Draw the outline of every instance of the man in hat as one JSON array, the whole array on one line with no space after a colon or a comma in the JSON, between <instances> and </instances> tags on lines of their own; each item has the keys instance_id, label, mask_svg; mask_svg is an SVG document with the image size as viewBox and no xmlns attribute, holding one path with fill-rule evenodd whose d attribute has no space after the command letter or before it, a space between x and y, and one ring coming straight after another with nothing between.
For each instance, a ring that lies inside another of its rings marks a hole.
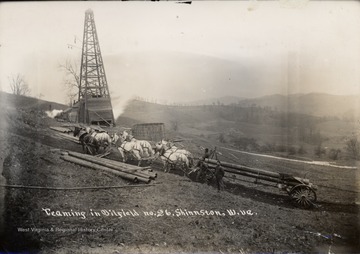
<instances>
[{"instance_id":1,"label":"man in hat","mask_svg":"<svg viewBox=\"0 0 360 254\"><path fill-rule=\"evenodd\" d=\"M220 190L224 188L223 178L225 174L225 172L222 166L221 167L221 163L218 159L214 174L215 175L218 191L219 193L220 191Z\"/></svg>"}]
</instances>

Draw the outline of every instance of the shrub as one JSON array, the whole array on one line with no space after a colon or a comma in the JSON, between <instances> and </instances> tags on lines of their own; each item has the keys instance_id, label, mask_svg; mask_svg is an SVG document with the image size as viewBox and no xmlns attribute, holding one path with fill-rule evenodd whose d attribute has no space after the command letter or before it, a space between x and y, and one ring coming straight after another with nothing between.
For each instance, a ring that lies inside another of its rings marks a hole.
<instances>
[{"instance_id":1,"label":"shrub","mask_svg":"<svg viewBox=\"0 0 360 254\"><path fill-rule=\"evenodd\" d=\"M297 150L298 154L303 155L307 153L305 148L301 145L298 150L298 152Z\"/></svg>"},{"instance_id":2,"label":"shrub","mask_svg":"<svg viewBox=\"0 0 360 254\"><path fill-rule=\"evenodd\" d=\"M287 147L285 145L279 144L281 145L277 145L276 144L275 151L280 152L286 152L287 151Z\"/></svg>"},{"instance_id":3,"label":"shrub","mask_svg":"<svg viewBox=\"0 0 360 254\"><path fill-rule=\"evenodd\" d=\"M263 145L262 144L259 148L259 151L262 152L274 152L275 150L275 145L268 143Z\"/></svg>"},{"instance_id":4,"label":"shrub","mask_svg":"<svg viewBox=\"0 0 360 254\"><path fill-rule=\"evenodd\" d=\"M314 154L319 157L321 157L324 153L325 155L326 151L322 146L321 144L320 144L316 146L314 150Z\"/></svg>"},{"instance_id":5,"label":"shrub","mask_svg":"<svg viewBox=\"0 0 360 254\"><path fill-rule=\"evenodd\" d=\"M356 159L356 160L360 158L360 143L357 138L358 137L352 137L347 140L345 149L349 154L352 159Z\"/></svg>"},{"instance_id":6,"label":"shrub","mask_svg":"<svg viewBox=\"0 0 360 254\"><path fill-rule=\"evenodd\" d=\"M341 152L341 149L331 149L328 154L328 157L333 160L335 160L339 159L339 156Z\"/></svg>"},{"instance_id":7,"label":"shrub","mask_svg":"<svg viewBox=\"0 0 360 254\"><path fill-rule=\"evenodd\" d=\"M288 147L288 154L291 155L295 155L296 153L296 148L292 146Z\"/></svg>"}]
</instances>

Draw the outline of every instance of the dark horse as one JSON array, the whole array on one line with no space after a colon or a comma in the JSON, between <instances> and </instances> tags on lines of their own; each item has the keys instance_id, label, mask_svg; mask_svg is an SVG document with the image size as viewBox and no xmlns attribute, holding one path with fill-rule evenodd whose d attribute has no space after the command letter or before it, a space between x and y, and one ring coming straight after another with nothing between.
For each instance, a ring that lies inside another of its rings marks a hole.
<instances>
[{"instance_id":1,"label":"dark horse","mask_svg":"<svg viewBox=\"0 0 360 254\"><path fill-rule=\"evenodd\" d=\"M79 127L75 127L74 134L74 136L79 136L79 140L82 146L83 150L86 154L90 154L93 155L97 154L100 147L100 145L98 141L90 134L86 132L83 128Z\"/></svg>"}]
</instances>

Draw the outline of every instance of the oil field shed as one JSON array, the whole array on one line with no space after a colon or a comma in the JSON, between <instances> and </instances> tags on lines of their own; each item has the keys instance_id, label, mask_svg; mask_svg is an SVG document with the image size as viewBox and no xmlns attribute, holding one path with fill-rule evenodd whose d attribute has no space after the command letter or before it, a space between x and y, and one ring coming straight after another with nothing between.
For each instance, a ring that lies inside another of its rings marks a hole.
<instances>
[{"instance_id":1,"label":"oil field shed","mask_svg":"<svg viewBox=\"0 0 360 254\"><path fill-rule=\"evenodd\" d=\"M165 136L165 127L164 123L145 123L143 124L137 124L132 126L132 134L135 138L140 139L142 139L152 141L157 141L162 140Z\"/></svg>"}]
</instances>

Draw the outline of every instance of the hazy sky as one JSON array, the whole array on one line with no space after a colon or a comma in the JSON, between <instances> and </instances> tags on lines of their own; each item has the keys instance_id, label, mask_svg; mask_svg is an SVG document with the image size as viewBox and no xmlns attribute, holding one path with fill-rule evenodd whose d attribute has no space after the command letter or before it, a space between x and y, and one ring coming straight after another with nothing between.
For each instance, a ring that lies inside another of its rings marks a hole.
<instances>
[{"instance_id":1,"label":"hazy sky","mask_svg":"<svg viewBox=\"0 0 360 254\"><path fill-rule=\"evenodd\" d=\"M356 1L270 1L227 1L194 1L191 5L172 2L81 2L12 2L0 3L0 82L2 91L9 91L8 77L19 73L24 75L32 90L32 95L44 94L43 99L67 102L63 85L64 73L58 69L58 65L68 59L80 63L82 37L85 11L90 7L93 11L110 90L114 99L122 101L134 95L170 102L191 101L224 96L254 97L278 93L295 93L324 92L334 94L359 94L360 77L360 3ZM284 2L297 2L291 5ZM74 45L71 49L68 44Z\"/></svg>"}]
</instances>

